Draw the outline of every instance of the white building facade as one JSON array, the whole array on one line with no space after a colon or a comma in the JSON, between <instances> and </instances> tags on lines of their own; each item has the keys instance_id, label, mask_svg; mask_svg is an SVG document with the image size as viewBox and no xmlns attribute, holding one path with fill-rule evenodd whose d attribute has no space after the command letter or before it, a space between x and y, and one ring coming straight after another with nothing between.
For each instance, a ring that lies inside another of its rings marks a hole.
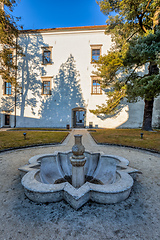
<instances>
[{"instance_id":1,"label":"white building facade","mask_svg":"<svg viewBox=\"0 0 160 240\"><path fill-rule=\"evenodd\" d=\"M10 85L6 85L0 78L1 89L0 93L1 103L1 120L0 118L1 127L34 127L50 127L54 128L58 127L62 128L69 127L88 127L111 128L138 128L142 126L144 105L143 101L130 104L123 100L118 113L114 116L96 116L88 110L96 109L96 105L100 105L105 103L106 97L105 91L101 89L98 81L99 79L94 73L96 70L94 61L98 59L100 55L106 54L111 46L111 37L105 34L105 26L93 26L91 27L80 27L34 30L27 30L22 32L18 39L18 43L23 49L24 57L18 57L18 64L17 81L19 85L16 95L16 102L15 99L15 93ZM159 127L160 123L160 98L156 98L153 115L153 126ZM15 116L15 108L16 110L16 119Z\"/></svg>"}]
</instances>

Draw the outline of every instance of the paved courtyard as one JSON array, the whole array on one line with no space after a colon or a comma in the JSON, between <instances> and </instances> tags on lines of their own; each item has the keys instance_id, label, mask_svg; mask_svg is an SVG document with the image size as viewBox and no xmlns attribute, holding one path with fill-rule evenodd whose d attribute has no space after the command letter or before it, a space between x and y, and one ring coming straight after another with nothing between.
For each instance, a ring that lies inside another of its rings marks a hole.
<instances>
[{"instance_id":1,"label":"paved courtyard","mask_svg":"<svg viewBox=\"0 0 160 240\"><path fill-rule=\"evenodd\" d=\"M120 147L97 145L86 130L73 130L63 143L60 145L49 146L30 148L0 153L0 224L0 239L5 240L14 239L19 240L24 239L48 240L52 239L56 240L70 240L74 239L78 240L85 239L105 239L114 240L125 239L132 240L137 239L160 240L160 160L160 154L155 154L144 151ZM35 203L26 198L22 187L18 168L28 163L29 158L37 154L52 153L55 151L63 151L70 150L74 143L74 134L83 134L82 142L86 149L95 152L103 152L110 155L111 154L118 155L127 158L130 162L130 166L141 171L143 173L138 175L128 199L122 203L108 205L89 202L82 207L77 211L72 208L64 201L56 203L42 204Z\"/></svg>"}]
</instances>

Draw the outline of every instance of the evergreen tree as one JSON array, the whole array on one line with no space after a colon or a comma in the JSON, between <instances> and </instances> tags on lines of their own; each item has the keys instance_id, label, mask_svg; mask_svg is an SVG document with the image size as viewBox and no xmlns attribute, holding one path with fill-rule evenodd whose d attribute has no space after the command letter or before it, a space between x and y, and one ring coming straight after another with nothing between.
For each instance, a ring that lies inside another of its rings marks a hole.
<instances>
[{"instance_id":1,"label":"evergreen tree","mask_svg":"<svg viewBox=\"0 0 160 240\"><path fill-rule=\"evenodd\" d=\"M154 98L160 93L160 78L159 69L156 65L159 63L160 43L160 33L159 29L160 21L160 0L108 0L100 0L98 3L102 12L108 16L106 33L111 35L114 43L112 48L107 55L102 56L97 63L98 65L98 70L97 74L103 79L101 83L102 87L112 87L115 91L110 92L108 96L107 105L98 106L97 110L90 110L95 114L106 113L106 114L115 112L118 105L123 97L126 96L129 101L137 101L140 97L144 99L145 103L143 125L144 130L152 130L152 114ZM142 74L142 67L148 63L148 70L147 74Z\"/></svg>"}]
</instances>

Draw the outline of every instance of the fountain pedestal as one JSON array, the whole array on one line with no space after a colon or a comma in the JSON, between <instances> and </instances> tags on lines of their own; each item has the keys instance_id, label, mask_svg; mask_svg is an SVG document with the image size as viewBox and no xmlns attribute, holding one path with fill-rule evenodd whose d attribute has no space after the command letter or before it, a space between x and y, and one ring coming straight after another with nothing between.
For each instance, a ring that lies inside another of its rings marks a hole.
<instances>
[{"instance_id":1,"label":"fountain pedestal","mask_svg":"<svg viewBox=\"0 0 160 240\"><path fill-rule=\"evenodd\" d=\"M72 149L72 151L62 152L56 152L53 154L45 154L34 156L30 159L28 164L20 168L19 169L23 175L22 182L26 196L31 200L35 202L41 203L56 202L64 199L76 210L86 203L90 199L96 202L106 204L116 203L126 199L129 195L133 184L133 178L128 174L134 174L138 172L138 170L128 167L129 163L127 159L113 155L106 155L102 153L92 153L88 151L84 151L84 147L81 142L82 135L75 135L75 144ZM72 174L72 186L70 183L70 177Z\"/></svg>"},{"instance_id":2,"label":"fountain pedestal","mask_svg":"<svg viewBox=\"0 0 160 240\"><path fill-rule=\"evenodd\" d=\"M85 182L84 166L86 162L86 157L85 159L84 153L85 149L81 141L82 135L81 135L77 134L79 135L74 135L75 139L75 143L73 147L72 146L72 151L73 155L70 159L72 166L72 185L76 188L78 188L82 186Z\"/></svg>"}]
</instances>

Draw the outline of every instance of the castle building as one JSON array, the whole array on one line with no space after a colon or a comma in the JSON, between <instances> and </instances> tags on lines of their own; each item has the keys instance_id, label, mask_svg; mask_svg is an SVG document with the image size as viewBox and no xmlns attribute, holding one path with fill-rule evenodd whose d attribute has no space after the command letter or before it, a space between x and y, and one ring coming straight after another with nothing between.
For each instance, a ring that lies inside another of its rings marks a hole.
<instances>
[{"instance_id":1,"label":"castle building","mask_svg":"<svg viewBox=\"0 0 160 240\"><path fill-rule=\"evenodd\" d=\"M111 36L105 34L105 25L100 26L79 27L63 28L58 28L34 30L27 30L21 31L18 40L18 44L23 48L24 57L18 57L17 61L18 65L17 78L18 85L16 95L12 85L4 81L0 77L0 96L1 100L0 107L0 126L3 127L37 127L61 127L59 128L71 127L122 128L138 128L142 126L144 104L143 100L136 103L128 103L125 99L122 103L117 114L113 116L108 116L102 115L96 116L89 111L96 108L96 105L104 104L106 100L106 93L107 89L101 89L99 82L100 78L96 74L96 62L100 55L105 55L112 45ZM157 98L154 103L153 122L153 126L158 126L160 119L160 98ZM13 50L13 59L15 54Z\"/></svg>"}]
</instances>

